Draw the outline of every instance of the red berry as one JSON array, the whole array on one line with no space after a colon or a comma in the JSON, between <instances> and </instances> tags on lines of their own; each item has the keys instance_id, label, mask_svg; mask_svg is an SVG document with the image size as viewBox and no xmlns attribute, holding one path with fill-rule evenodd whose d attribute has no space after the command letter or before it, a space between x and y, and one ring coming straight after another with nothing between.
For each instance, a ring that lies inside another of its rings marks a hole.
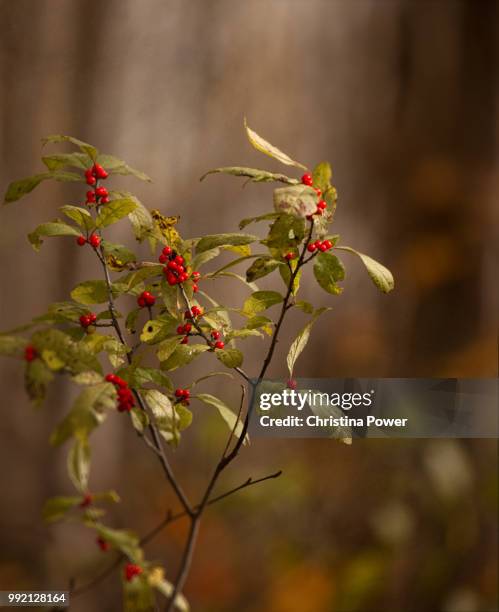
<instances>
[{"instance_id":1,"label":"red berry","mask_svg":"<svg viewBox=\"0 0 499 612\"><path fill-rule=\"evenodd\" d=\"M169 256L172 252L172 251L171 247L167 246L163 248L162 253L167 256Z\"/></svg>"},{"instance_id":2,"label":"red berry","mask_svg":"<svg viewBox=\"0 0 499 612\"><path fill-rule=\"evenodd\" d=\"M180 325L179 325L176 330L178 335L182 335L184 332L184 326Z\"/></svg>"},{"instance_id":3,"label":"red berry","mask_svg":"<svg viewBox=\"0 0 499 612\"><path fill-rule=\"evenodd\" d=\"M110 201L109 197L107 196L105 196L100 199L100 204L108 204Z\"/></svg>"},{"instance_id":4,"label":"red berry","mask_svg":"<svg viewBox=\"0 0 499 612\"><path fill-rule=\"evenodd\" d=\"M79 319L81 326L85 328L89 326L91 323L90 319L88 315L81 315L79 318Z\"/></svg>"},{"instance_id":5,"label":"red berry","mask_svg":"<svg viewBox=\"0 0 499 612\"><path fill-rule=\"evenodd\" d=\"M186 273L182 273L179 278L179 282L184 282L188 280L188 275Z\"/></svg>"},{"instance_id":6,"label":"red berry","mask_svg":"<svg viewBox=\"0 0 499 612\"><path fill-rule=\"evenodd\" d=\"M321 252L324 252L328 250L327 247L323 241L319 246L320 247L318 247Z\"/></svg>"},{"instance_id":7,"label":"red berry","mask_svg":"<svg viewBox=\"0 0 499 612\"><path fill-rule=\"evenodd\" d=\"M104 539L102 537L98 537L96 541L99 547L103 552L107 552L109 550L110 546L109 542L108 542Z\"/></svg>"},{"instance_id":8,"label":"red berry","mask_svg":"<svg viewBox=\"0 0 499 612\"><path fill-rule=\"evenodd\" d=\"M220 337L220 332L216 330L212 330L211 332L211 336L214 340L218 340Z\"/></svg>"},{"instance_id":9,"label":"red berry","mask_svg":"<svg viewBox=\"0 0 499 612\"><path fill-rule=\"evenodd\" d=\"M162 253L159 257L158 259L160 263L165 264L167 261L167 256Z\"/></svg>"},{"instance_id":10,"label":"red berry","mask_svg":"<svg viewBox=\"0 0 499 612\"><path fill-rule=\"evenodd\" d=\"M79 236L76 240L77 244L80 246L84 246L87 242L86 238L83 236Z\"/></svg>"},{"instance_id":11,"label":"red berry","mask_svg":"<svg viewBox=\"0 0 499 612\"><path fill-rule=\"evenodd\" d=\"M181 344L188 344L189 339L188 336L186 336L182 339Z\"/></svg>"},{"instance_id":12,"label":"red berry","mask_svg":"<svg viewBox=\"0 0 499 612\"><path fill-rule=\"evenodd\" d=\"M200 272L196 271L193 271L191 275L193 281L197 282L200 278L201 275Z\"/></svg>"},{"instance_id":13,"label":"red berry","mask_svg":"<svg viewBox=\"0 0 499 612\"><path fill-rule=\"evenodd\" d=\"M167 276L166 274L168 284L171 286L175 285L177 282L177 280L175 276L171 273L167 273Z\"/></svg>"},{"instance_id":14,"label":"red berry","mask_svg":"<svg viewBox=\"0 0 499 612\"><path fill-rule=\"evenodd\" d=\"M184 262L184 258L182 256L178 255L177 255L174 260L177 264L182 265Z\"/></svg>"},{"instance_id":15,"label":"red berry","mask_svg":"<svg viewBox=\"0 0 499 612\"><path fill-rule=\"evenodd\" d=\"M225 345L223 341L217 341L215 344L215 348L219 349L223 349Z\"/></svg>"},{"instance_id":16,"label":"red berry","mask_svg":"<svg viewBox=\"0 0 499 612\"><path fill-rule=\"evenodd\" d=\"M106 374L105 380L108 382L115 383L117 378L115 374L111 373L107 375Z\"/></svg>"},{"instance_id":17,"label":"red berry","mask_svg":"<svg viewBox=\"0 0 499 612\"><path fill-rule=\"evenodd\" d=\"M202 314L202 312L201 308L195 305L191 308L192 315L194 316L198 316Z\"/></svg>"},{"instance_id":18,"label":"red berry","mask_svg":"<svg viewBox=\"0 0 499 612\"><path fill-rule=\"evenodd\" d=\"M90 312L89 317L92 323L95 323L97 319L97 315L95 313L91 313Z\"/></svg>"},{"instance_id":19,"label":"red berry","mask_svg":"<svg viewBox=\"0 0 499 612\"><path fill-rule=\"evenodd\" d=\"M327 208L327 204L326 201L322 200L320 200L317 205L317 208L321 210L325 210Z\"/></svg>"},{"instance_id":20,"label":"red berry","mask_svg":"<svg viewBox=\"0 0 499 612\"><path fill-rule=\"evenodd\" d=\"M297 387L297 381L294 379L289 379L286 384L287 388L295 390Z\"/></svg>"},{"instance_id":21,"label":"red berry","mask_svg":"<svg viewBox=\"0 0 499 612\"><path fill-rule=\"evenodd\" d=\"M115 376L115 384L119 386L120 388L124 388L123 389L128 387L128 383L125 380L118 376Z\"/></svg>"},{"instance_id":22,"label":"red berry","mask_svg":"<svg viewBox=\"0 0 499 612\"><path fill-rule=\"evenodd\" d=\"M326 240L325 242L324 240L325 247L326 245L327 250L331 249L333 245L332 244L330 240Z\"/></svg>"},{"instance_id":23,"label":"red berry","mask_svg":"<svg viewBox=\"0 0 499 612\"><path fill-rule=\"evenodd\" d=\"M195 293L199 291L199 288L197 284L193 284L192 289L194 293Z\"/></svg>"},{"instance_id":24,"label":"red berry","mask_svg":"<svg viewBox=\"0 0 499 612\"><path fill-rule=\"evenodd\" d=\"M146 302L143 296L141 294L137 299L138 306L141 308L143 308L146 306Z\"/></svg>"},{"instance_id":25,"label":"red berry","mask_svg":"<svg viewBox=\"0 0 499 612\"><path fill-rule=\"evenodd\" d=\"M175 395L175 397L179 398L183 396L183 390L178 388L179 389L176 389L174 393Z\"/></svg>"},{"instance_id":26,"label":"red berry","mask_svg":"<svg viewBox=\"0 0 499 612\"><path fill-rule=\"evenodd\" d=\"M288 261L289 261L293 260L296 256L296 254L295 253L289 252L283 257Z\"/></svg>"},{"instance_id":27,"label":"red berry","mask_svg":"<svg viewBox=\"0 0 499 612\"><path fill-rule=\"evenodd\" d=\"M92 167L85 170L84 174L86 179L90 178L94 176Z\"/></svg>"},{"instance_id":28,"label":"red berry","mask_svg":"<svg viewBox=\"0 0 499 612\"><path fill-rule=\"evenodd\" d=\"M317 208L315 213L313 213L319 216L321 216L323 214L323 210L322 210L319 208Z\"/></svg>"},{"instance_id":29,"label":"red berry","mask_svg":"<svg viewBox=\"0 0 499 612\"><path fill-rule=\"evenodd\" d=\"M108 173L100 164L96 163L92 166L92 171L97 178L101 179L105 179L108 177Z\"/></svg>"},{"instance_id":30,"label":"red berry","mask_svg":"<svg viewBox=\"0 0 499 612\"><path fill-rule=\"evenodd\" d=\"M93 496L91 494L87 493L88 494L85 494L80 504L80 507L83 508L87 507L92 504L93 500Z\"/></svg>"},{"instance_id":31,"label":"red berry","mask_svg":"<svg viewBox=\"0 0 499 612\"><path fill-rule=\"evenodd\" d=\"M96 196L94 191L92 190L86 192L86 202L89 203L95 203L96 201Z\"/></svg>"},{"instance_id":32,"label":"red berry","mask_svg":"<svg viewBox=\"0 0 499 612\"><path fill-rule=\"evenodd\" d=\"M190 323L186 323L183 327L184 333L189 333L192 329L192 325Z\"/></svg>"},{"instance_id":33,"label":"red berry","mask_svg":"<svg viewBox=\"0 0 499 612\"><path fill-rule=\"evenodd\" d=\"M25 347L24 357L27 362L30 362L34 360L38 355L38 353L34 346L30 345L29 345Z\"/></svg>"},{"instance_id":34,"label":"red berry","mask_svg":"<svg viewBox=\"0 0 499 612\"><path fill-rule=\"evenodd\" d=\"M129 582L136 576L140 575L143 571L141 567L137 565L131 563L127 563L125 566L124 571L125 579Z\"/></svg>"},{"instance_id":35,"label":"red berry","mask_svg":"<svg viewBox=\"0 0 499 612\"><path fill-rule=\"evenodd\" d=\"M104 197L109 195L109 193L107 189L104 187L100 186L95 189L95 195L98 197Z\"/></svg>"},{"instance_id":36,"label":"red berry","mask_svg":"<svg viewBox=\"0 0 499 612\"><path fill-rule=\"evenodd\" d=\"M183 389L182 392L182 396L187 399L188 398L190 397L190 390L188 389Z\"/></svg>"},{"instance_id":37,"label":"red berry","mask_svg":"<svg viewBox=\"0 0 499 612\"><path fill-rule=\"evenodd\" d=\"M320 240L316 240L313 244L314 244L315 248L318 249L321 243L321 241Z\"/></svg>"},{"instance_id":38,"label":"red berry","mask_svg":"<svg viewBox=\"0 0 499 612\"><path fill-rule=\"evenodd\" d=\"M91 246L95 248L99 247L101 241L100 237L96 234L92 234L89 238L88 241Z\"/></svg>"},{"instance_id":39,"label":"red berry","mask_svg":"<svg viewBox=\"0 0 499 612\"><path fill-rule=\"evenodd\" d=\"M155 304L156 298L151 294L149 294L146 298L145 297L146 301L147 306L152 306Z\"/></svg>"},{"instance_id":40,"label":"red berry","mask_svg":"<svg viewBox=\"0 0 499 612\"><path fill-rule=\"evenodd\" d=\"M317 249L316 245L313 243L309 244L308 243L307 250L308 251L312 253Z\"/></svg>"},{"instance_id":41,"label":"red berry","mask_svg":"<svg viewBox=\"0 0 499 612\"><path fill-rule=\"evenodd\" d=\"M314 188L314 190L319 198L322 194L322 190L318 188Z\"/></svg>"},{"instance_id":42,"label":"red berry","mask_svg":"<svg viewBox=\"0 0 499 612\"><path fill-rule=\"evenodd\" d=\"M313 184L313 178L311 173L306 173L301 177L302 184L309 186L312 186Z\"/></svg>"},{"instance_id":43,"label":"red berry","mask_svg":"<svg viewBox=\"0 0 499 612\"><path fill-rule=\"evenodd\" d=\"M91 186L92 186L96 184L96 178L93 176L87 176L86 179L86 183Z\"/></svg>"}]
</instances>

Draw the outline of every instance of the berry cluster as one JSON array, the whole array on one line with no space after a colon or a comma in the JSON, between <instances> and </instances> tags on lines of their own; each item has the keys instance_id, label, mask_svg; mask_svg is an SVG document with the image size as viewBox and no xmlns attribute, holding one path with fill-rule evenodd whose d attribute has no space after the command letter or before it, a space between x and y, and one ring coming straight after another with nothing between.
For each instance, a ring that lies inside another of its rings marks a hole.
<instances>
[{"instance_id":1,"label":"berry cluster","mask_svg":"<svg viewBox=\"0 0 499 612\"><path fill-rule=\"evenodd\" d=\"M186 310L184 314L184 318L187 319L194 319L200 316L202 316L203 312L202 308L196 305L193 305L190 310Z\"/></svg>"},{"instance_id":2,"label":"berry cluster","mask_svg":"<svg viewBox=\"0 0 499 612\"><path fill-rule=\"evenodd\" d=\"M189 405L190 391L189 389L185 389L177 388L174 393L176 398L177 398L177 402L182 403L185 405Z\"/></svg>"},{"instance_id":3,"label":"berry cluster","mask_svg":"<svg viewBox=\"0 0 499 612\"><path fill-rule=\"evenodd\" d=\"M137 300L138 306L141 308L154 306L156 299L151 293L147 291L143 291L138 297Z\"/></svg>"},{"instance_id":4,"label":"berry cluster","mask_svg":"<svg viewBox=\"0 0 499 612\"><path fill-rule=\"evenodd\" d=\"M324 252L332 248L334 246L333 245L330 240L323 240L325 241L316 240L315 242L311 243L307 246L307 250L312 253L316 252L314 251L319 251Z\"/></svg>"},{"instance_id":5,"label":"berry cluster","mask_svg":"<svg viewBox=\"0 0 499 612\"><path fill-rule=\"evenodd\" d=\"M31 362L37 358L38 356L38 352L35 347L31 345L27 345L25 348L24 354L24 358L27 362Z\"/></svg>"},{"instance_id":6,"label":"berry cluster","mask_svg":"<svg viewBox=\"0 0 499 612\"><path fill-rule=\"evenodd\" d=\"M213 346L218 349L223 349L225 345L223 341L219 340L220 336L220 332L216 330L212 330L210 336L216 341Z\"/></svg>"},{"instance_id":7,"label":"berry cluster","mask_svg":"<svg viewBox=\"0 0 499 612\"><path fill-rule=\"evenodd\" d=\"M327 204L325 200L321 199L322 191L318 188L314 188L315 191L319 199L316 210L315 215L322 215L324 210L327 208ZM301 178L302 184L313 187L313 178L311 173L305 173ZM307 219L311 220L314 215L308 215Z\"/></svg>"},{"instance_id":8,"label":"berry cluster","mask_svg":"<svg viewBox=\"0 0 499 612\"><path fill-rule=\"evenodd\" d=\"M86 238L82 235L78 237L77 237L76 241L79 246L84 246L87 242L94 248L98 248L101 242L101 238L96 234L94 233L90 235L88 239Z\"/></svg>"},{"instance_id":9,"label":"berry cluster","mask_svg":"<svg viewBox=\"0 0 499 612\"><path fill-rule=\"evenodd\" d=\"M93 503L93 497L90 493L86 493L83 498L80 504L81 509L82 508L85 508L89 506Z\"/></svg>"},{"instance_id":10,"label":"berry cluster","mask_svg":"<svg viewBox=\"0 0 499 612\"><path fill-rule=\"evenodd\" d=\"M106 381L114 384L117 389L118 403L117 408L119 412L130 412L135 405L135 401L132 390L129 387L127 382L120 377L114 374L108 374L105 378Z\"/></svg>"},{"instance_id":11,"label":"berry cluster","mask_svg":"<svg viewBox=\"0 0 499 612\"><path fill-rule=\"evenodd\" d=\"M184 339L183 337L181 344L187 344L189 335L192 329L192 325L189 323L187 323L183 325L179 325L176 330L178 335L184 335Z\"/></svg>"},{"instance_id":12,"label":"berry cluster","mask_svg":"<svg viewBox=\"0 0 499 612\"><path fill-rule=\"evenodd\" d=\"M82 327L86 329L87 328L95 323L97 319L97 315L94 313L90 313L83 315L80 316L79 320Z\"/></svg>"},{"instance_id":13,"label":"berry cluster","mask_svg":"<svg viewBox=\"0 0 499 612\"><path fill-rule=\"evenodd\" d=\"M97 545L98 545L101 550L101 551L106 552L109 550L110 546L109 542L104 539L105 538L99 537L96 540Z\"/></svg>"},{"instance_id":14,"label":"berry cluster","mask_svg":"<svg viewBox=\"0 0 499 612\"><path fill-rule=\"evenodd\" d=\"M91 168L89 168L85 171L86 183L91 186L95 185L98 179L106 179L108 176L108 174L104 168L99 164L95 163Z\"/></svg>"},{"instance_id":15,"label":"berry cluster","mask_svg":"<svg viewBox=\"0 0 499 612\"><path fill-rule=\"evenodd\" d=\"M193 282L193 292L197 292L199 290L197 283L200 277L200 273L196 271L189 275L184 264L184 258L170 247L166 245L163 249L159 257L159 263L166 264L163 270L164 274L169 285L172 286L186 282L190 277Z\"/></svg>"},{"instance_id":16,"label":"berry cluster","mask_svg":"<svg viewBox=\"0 0 499 612\"><path fill-rule=\"evenodd\" d=\"M124 574L125 578L129 583L135 576L141 575L143 571L141 567L135 564L130 563L126 563L124 570Z\"/></svg>"},{"instance_id":17,"label":"berry cluster","mask_svg":"<svg viewBox=\"0 0 499 612\"><path fill-rule=\"evenodd\" d=\"M89 205L93 204L100 205L105 204L109 202L109 192L105 187L97 186L97 181L106 179L109 175L100 164L94 164L93 166L85 171L85 175L87 184L96 187L92 190L87 191L86 196L86 204Z\"/></svg>"}]
</instances>

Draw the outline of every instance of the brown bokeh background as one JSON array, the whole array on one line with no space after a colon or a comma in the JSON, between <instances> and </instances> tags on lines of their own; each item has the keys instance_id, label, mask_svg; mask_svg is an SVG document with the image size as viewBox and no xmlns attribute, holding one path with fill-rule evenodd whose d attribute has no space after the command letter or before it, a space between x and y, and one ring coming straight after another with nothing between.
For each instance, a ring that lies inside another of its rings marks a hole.
<instances>
[{"instance_id":1,"label":"brown bokeh background","mask_svg":"<svg viewBox=\"0 0 499 612\"><path fill-rule=\"evenodd\" d=\"M309 279L303 283L303 297L319 305L332 305L299 362L298 375L325 377L355 376L497 377L497 194L499 183L496 161L497 41L498 7L494 1L268 0L193 2L166 0L19 0L3 1L0 47L3 82L0 185L40 170L40 137L52 133L72 134L124 159L153 176L150 186L123 177L118 183L134 191L148 207L181 216L180 229L185 236L234 231L240 218L265 212L271 204L271 188L221 176L197 181L205 170L226 164L279 167L248 147L241 127L244 114L252 127L282 149L309 165L330 159L340 197L335 226L345 242L388 264L396 278L396 291L388 296L378 294L356 260L343 258L348 271L345 293L337 299L324 293ZM497 610L497 447L495 441L363 441L347 447L329 441L255 440L222 479L219 490L282 468L284 475L212 507L207 513L186 592L194 611L225 612L421 611L478 612ZM65 450L48 448L47 436L69 406L75 390L59 382L41 411L33 411L24 395L20 363L0 361L2 400L0 439L0 588L63 589L71 575L83 582L107 563L86 530L76 525L45 527L39 511L46 496L72 492L64 468ZM49 240L38 255L31 250L24 235L40 222L56 216L57 206L80 198L74 186L46 184L25 201L3 208L0 226L1 328L9 329L44 311L50 302L64 299L76 282L100 273L85 249L76 249L72 240ZM117 488L124 501L109 517L111 524L145 533L175 504L154 458L148 455L122 419L110 419L94 437L93 489ZM197 420L171 458L192 498L198 498L223 443L224 425L200 406L192 406ZM148 556L164 563L170 580L174 575L187 524L178 522L147 547ZM120 586L116 576L73 603L72 610L114 611L120 608ZM285 376L285 348L303 317L288 320L270 375ZM245 288L228 281L209 288L233 306L244 297ZM255 371L263 348L257 340L247 342L247 370ZM115 241L129 241L125 222L112 231ZM207 388L235 401L237 392L213 384ZM193 375L210 367L208 358L193 369Z\"/></svg>"}]
</instances>

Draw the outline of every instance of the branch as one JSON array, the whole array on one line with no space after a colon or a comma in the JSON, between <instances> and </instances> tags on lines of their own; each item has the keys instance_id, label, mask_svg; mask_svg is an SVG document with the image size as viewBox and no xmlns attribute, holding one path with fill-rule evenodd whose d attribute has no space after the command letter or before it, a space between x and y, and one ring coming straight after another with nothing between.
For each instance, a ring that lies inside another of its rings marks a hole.
<instances>
[{"instance_id":1,"label":"branch","mask_svg":"<svg viewBox=\"0 0 499 612\"><path fill-rule=\"evenodd\" d=\"M119 566L121 562L127 556L120 554L115 561L99 574L87 583L75 589L71 589L71 596L76 597L86 592L99 584L114 572ZM244 489L268 480L278 478L282 473L282 471L278 471L269 475L256 479L250 477L243 483L207 501L206 506L212 505ZM152 540L170 524L180 519L190 515L185 511L181 511L175 514L168 511L166 516L163 520L140 539L139 543L142 547ZM192 510L196 511L199 507L199 505Z\"/></svg>"}]
</instances>

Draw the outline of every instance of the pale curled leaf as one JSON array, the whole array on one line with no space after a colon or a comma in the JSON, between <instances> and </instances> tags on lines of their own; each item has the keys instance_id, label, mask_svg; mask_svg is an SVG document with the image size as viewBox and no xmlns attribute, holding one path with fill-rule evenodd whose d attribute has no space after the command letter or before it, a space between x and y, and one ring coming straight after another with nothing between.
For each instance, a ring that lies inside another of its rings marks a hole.
<instances>
[{"instance_id":1,"label":"pale curled leaf","mask_svg":"<svg viewBox=\"0 0 499 612\"><path fill-rule=\"evenodd\" d=\"M196 394L195 398L208 405L215 407L228 426L231 431L233 431L235 436L238 437L242 434L243 424L229 407L220 399L210 394L204 393ZM247 433L244 442L248 442L249 440Z\"/></svg>"},{"instance_id":2,"label":"pale curled leaf","mask_svg":"<svg viewBox=\"0 0 499 612\"><path fill-rule=\"evenodd\" d=\"M200 179L201 182L207 175L219 173L242 177L246 177L253 182L280 182L290 184L299 184L298 180L286 176L282 174L269 172L264 170L245 167L221 167L207 171Z\"/></svg>"},{"instance_id":3,"label":"pale curled leaf","mask_svg":"<svg viewBox=\"0 0 499 612\"><path fill-rule=\"evenodd\" d=\"M293 376L293 372L296 361L308 342L311 330L313 325L319 316L330 308L321 308L315 311L310 321L305 326L298 335L291 345L287 357L287 364L290 376L291 377Z\"/></svg>"},{"instance_id":4,"label":"pale curled leaf","mask_svg":"<svg viewBox=\"0 0 499 612\"><path fill-rule=\"evenodd\" d=\"M247 125L246 118L244 121L244 126L246 130L247 136L252 146L257 150L275 159L283 164L301 168L307 170L306 166L292 159L286 154L260 136Z\"/></svg>"},{"instance_id":5,"label":"pale curled leaf","mask_svg":"<svg viewBox=\"0 0 499 612\"><path fill-rule=\"evenodd\" d=\"M384 293L388 293L394 289L394 279L392 273L383 265L365 254L361 253L350 247L344 246L337 246L336 249L337 249L352 253L358 256L364 264L371 279L379 290Z\"/></svg>"},{"instance_id":6,"label":"pale curled leaf","mask_svg":"<svg viewBox=\"0 0 499 612\"><path fill-rule=\"evenodd\" d=\"M299 218L305 218L316 213L318 199L316 193L312 187L305 185L297 185L295 186L278 188L274 190L273 199L275 209L277 213L286 213Z\"/></svg>"},{"instance_id":7,"label":"pale curled leaf","mask_svg":"<svg viewBox=\"0 0 499 612\"><path fill-rule=\"evenodd\" d=\"M67 463L68 474L76 489L83 493L88 489L88 482L90 471L90 445L86 436L83 436L76 439L68 454Z\"/></svg>"}]
</instances>

